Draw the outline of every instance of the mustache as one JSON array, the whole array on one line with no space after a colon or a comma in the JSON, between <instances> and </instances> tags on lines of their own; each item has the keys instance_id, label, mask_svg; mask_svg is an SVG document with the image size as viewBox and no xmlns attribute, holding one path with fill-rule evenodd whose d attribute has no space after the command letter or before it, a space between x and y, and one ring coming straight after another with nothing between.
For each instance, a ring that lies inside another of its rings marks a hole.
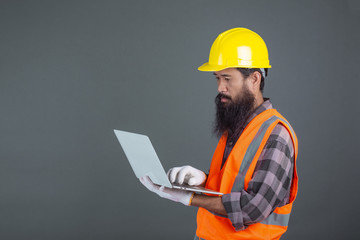
<instances>
[{"instance_id":1,"label":"mustache","mask_svg":"<svg viewBox=\"0 0 360 240\"><path fill-rule=\"evenodd\" d=\"M216 96L215 100L216 102L220 102L221 100L221 98L223 98L227 99L231 101L232 100L231 97L222 93L220 93Z\"/></svg>"}]
</instances>

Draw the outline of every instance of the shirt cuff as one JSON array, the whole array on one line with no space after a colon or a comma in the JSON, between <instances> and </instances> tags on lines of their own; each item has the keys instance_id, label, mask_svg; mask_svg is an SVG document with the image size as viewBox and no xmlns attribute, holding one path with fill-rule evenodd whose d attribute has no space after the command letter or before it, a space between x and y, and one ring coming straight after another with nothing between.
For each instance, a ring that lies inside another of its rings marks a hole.
<instances>
[{"instance_id":1,"label":"shirt cuff","mask_svg":"<svg viewBox=\"0 0 360 240\"><path fill-rule=\"evenodd\" d=\"M229 194L224 194L222 197L222 202L227 213L227 215L232 224L236 231L238 231L246 229L243 222L243 217L240 205L240 202L241 192L233 192Z\"/></svg>"}]
</instances>

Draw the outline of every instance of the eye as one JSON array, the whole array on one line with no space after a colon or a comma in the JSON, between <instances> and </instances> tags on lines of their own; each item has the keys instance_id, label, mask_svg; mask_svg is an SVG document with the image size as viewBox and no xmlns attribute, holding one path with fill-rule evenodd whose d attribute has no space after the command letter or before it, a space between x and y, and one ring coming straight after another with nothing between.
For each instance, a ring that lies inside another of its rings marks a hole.
<instances>
[{"instance_id":1,"label":"eye","mask_svg":"<svg viewBox=\"0 0 360 240\"><path fill-rule=\"evenodd\" d=\"M230 81L230 78L225 78L226 81Z\"/></svg>"}]
</instances>

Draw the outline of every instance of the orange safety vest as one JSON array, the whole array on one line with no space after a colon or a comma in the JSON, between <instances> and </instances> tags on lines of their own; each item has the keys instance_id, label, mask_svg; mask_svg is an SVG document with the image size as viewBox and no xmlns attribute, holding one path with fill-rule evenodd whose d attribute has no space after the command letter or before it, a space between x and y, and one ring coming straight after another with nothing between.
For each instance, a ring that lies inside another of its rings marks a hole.
<instances>
[{"instance_id":1,"label":"orange safety vest","mask_svg":"<svg viewBox=\"0 0 360 240\"><path fill-rule=\"evenodd\" d=\"M277 208L262 222L249 225L245 230L236 231L227 217L222 217L214 214L203 208L199 208L197 216L197 224L196 239L216 240L229 239L253 240L258 239L266 240L273 239L279 239L284 232L286 232L293 202L296 197L298 189L298 180L296 168L296 161L298 150L297 138L293 130L290 125L281 114L274 109L268 109L253 118L246 127L233 148L226 161L223 167L221 168L222 161L227 139L225 133L221 138L215 151L212 161L208 178L206 183L206 187L226 194L233 192L239 192L244 189L246 191L251 180L258 159L268 139L274 128L278 123L282 123L286 128L290 134L294 145L294 169L290 193L289 204Z\"/></svg>"}]
</instances>

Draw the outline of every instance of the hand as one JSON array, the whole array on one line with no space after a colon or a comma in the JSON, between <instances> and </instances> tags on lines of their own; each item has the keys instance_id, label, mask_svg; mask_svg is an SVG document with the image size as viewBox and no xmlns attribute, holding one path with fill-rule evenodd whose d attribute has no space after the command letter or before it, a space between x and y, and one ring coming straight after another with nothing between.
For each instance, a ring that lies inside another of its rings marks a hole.
<instances>
[{"instance_id":1,"label":"hand","mask_svg":"<svg viewBox=\"0 0 360 240\"><path fill-rule=\"evenodd\" d=\"M146 176L140 178L140 182L149 190L159 195L160 197L168 199L177 202L179 202L187 206L190 206L192 197L193 197L193 193L191 192L175 189L167 188L163 186L159 186L154 184L148 176Z\"/></svg>"},{"instance_id":2,"label":"hand","mask_svg":"<svg viewBox=\"0 0 360 240\"><path fill-rule=\"evenodd\" d=\"M179 167L171 168L168 172L167 174L169 179L171 183L186 184L193 186L196 185L196 186L201 185L205 183L207 177L205 173L200 170L197 169L190 166L182 166L184 167Z\"/></svg>"}]
</instances>

